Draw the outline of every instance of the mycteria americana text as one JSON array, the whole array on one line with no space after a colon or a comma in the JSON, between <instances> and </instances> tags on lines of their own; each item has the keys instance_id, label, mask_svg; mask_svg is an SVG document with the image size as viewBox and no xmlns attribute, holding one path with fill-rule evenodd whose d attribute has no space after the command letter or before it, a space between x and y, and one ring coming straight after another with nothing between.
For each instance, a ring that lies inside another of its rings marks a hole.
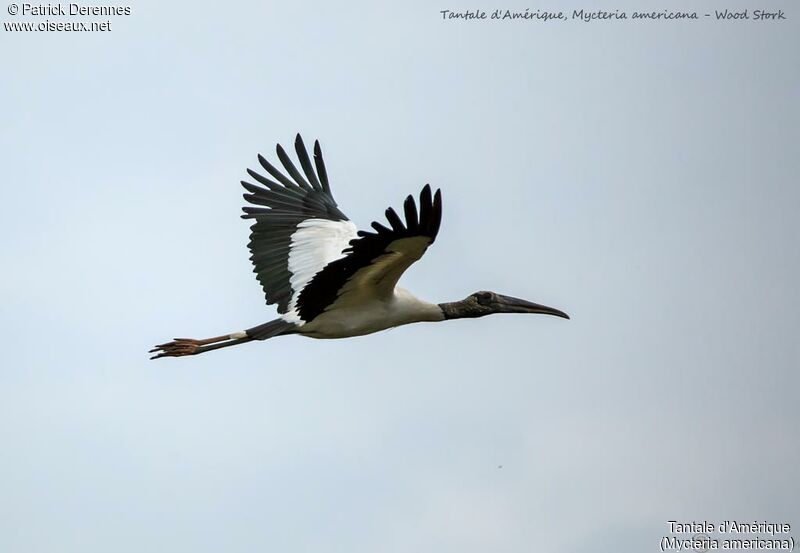
<instances>
[{"instance_id":1,"label":"mycteria americana text","mask_svg":"<svg viewBox=\"0 0 800 553\"><path fill-rule=\"evenodd\" d=\"M277 304L280 318L242 331L206 339L181 338L154 347L154 358L194 355L216 349L288 334L297 334L314 338L344 338L363 335L415 322L434 322L460 318L474 318L496 313L537 313L569 318L567 314L557 309L488 291L479 291L460 301L436 304L424 301L396 285L403 272L422 256L435 239L440 227L442 212L441 191L433 192L428 184L421 190L418 206L410 194L404 202L404 221L391 207L385 213L389 226L372 222L373 231L359 231L337 206L332 195L319 143L315 141L313 165L299 133L294 143L302 172L298 170L281 146L277 145L277 154L285 170L286 175L259 155L258 160L271 179L248 169L248 173L257 184L241 181L248 193L243 197L256 207L244 207L242 218L254 220L249 244L254 270L266 296L267 304Z\"/></svg>"}]
</instances>

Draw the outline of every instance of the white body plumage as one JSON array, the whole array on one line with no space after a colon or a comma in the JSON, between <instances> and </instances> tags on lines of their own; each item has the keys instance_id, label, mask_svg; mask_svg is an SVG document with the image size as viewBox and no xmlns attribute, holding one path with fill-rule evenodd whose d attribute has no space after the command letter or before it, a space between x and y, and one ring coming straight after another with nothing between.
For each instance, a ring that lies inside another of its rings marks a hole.
<instances>
[{"instance_id":1,"label":"white body plumage","mask_svg":"<svg viewBox=\"0 0 800 553\"><path fill-rule=\"evenodd\" d=\"M311 337L327 339L366 335L386 329L411 323L427 321L432 322L444 320L444 314L438 305L421 300L405 289L395 288L394 293L386 299L374 296L370 298L362 298L359 303L348 302L346 295L340 298L324 312L309 323L302 325L299 329L300 334Z\"/></svg>"},{"instance_id":2,"label":"white body plumage","mask_svg":"<svg viewBox=\"0 0 800 553\"><path fill-rule=\"evenodd\" d=\"M343 251L357 235L356 226L350 221L333 221L321 219L308 219L300 224L291 239L288 263L294 293L288 311L282 318L299 326L298 333L315 338L340 338L363 335L414 322L443 320L443 313L438 306L419 299L405 289L394 287L395 283L406 267L421 257L430 242L426 237L405 238L392 242L384 254L357 272L340 291L335 301L322 313L309 322L304 321L296 308L300 294L317 273L330 263L345 256Z\"/></svg>"}]
</instances>

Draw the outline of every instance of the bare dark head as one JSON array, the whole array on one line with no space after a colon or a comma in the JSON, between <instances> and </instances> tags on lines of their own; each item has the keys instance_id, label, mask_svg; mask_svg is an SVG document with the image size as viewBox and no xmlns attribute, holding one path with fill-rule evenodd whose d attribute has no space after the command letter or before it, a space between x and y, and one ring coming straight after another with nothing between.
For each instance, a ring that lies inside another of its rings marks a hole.
<instances>
[{"instance_id":1,"label":"bare dark head","mask_svg":"<svg viewBox=\"0 0 800 553\"><path fill-rule=\"evenodd\" d=\"M499 294L489 291L480 291L472 294L463 300L455 302L439 304L447 319L464 318L475 318L497 313L518 313L547 314L569 319L568 315L562 311L554 308L513 297Z\"/></svg>"}]
</instances>

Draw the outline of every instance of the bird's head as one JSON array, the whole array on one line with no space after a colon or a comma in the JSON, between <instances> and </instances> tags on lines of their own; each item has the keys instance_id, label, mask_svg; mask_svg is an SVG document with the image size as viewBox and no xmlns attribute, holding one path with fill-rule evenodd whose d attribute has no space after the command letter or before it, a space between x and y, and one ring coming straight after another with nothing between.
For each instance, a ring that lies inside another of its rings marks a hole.
<instances>
[{"instance_id":1,"label":"bird's head","mask_svg":"<svg viewBox=\"0 0 800 553\"><path fill-rule=\"evenodd\" d=\"M543 305L489 291L478 291L468 296L463 300L456 302L439 305L447 318L475 318L497 313L528 313L553 315L567 319L571 318L567 314L560 310Z\"/></svg>"}]
</instances>

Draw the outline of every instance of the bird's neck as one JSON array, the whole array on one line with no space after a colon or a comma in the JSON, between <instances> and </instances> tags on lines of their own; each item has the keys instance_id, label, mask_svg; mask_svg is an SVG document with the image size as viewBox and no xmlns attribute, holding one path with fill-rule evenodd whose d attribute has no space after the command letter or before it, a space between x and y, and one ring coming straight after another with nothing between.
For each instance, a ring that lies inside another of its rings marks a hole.
<instances>
[{"instance_id":1,"label":"bird's neck","mask_svg":"<svg viewBox=\"0 0 800 553\"><path fill-rule=\"evenodd\" d=\"M443 315L445 320L467 318L474 318L483 316L487 313L475 308L474 304L466 300L461 300L457 301L437 304Z\"/></svg>"},{"instance_id":2,"label":"bird's neck","mask_svg":"<svg viewBox=\"0 0 800 553\"><path fill-rule=\"evenodd\" d=\"M400 288L396 288L394 297L395 307L398 313L403 313L409 318L409 322L430 322L441 321L445 319L444 314L439 305L427 302L416 297L406 290Z\"/></svg>"},{"instance_id":3,"label":"bird's neck","mask_svg":"<svg viewBox=\"0 0 800 553\"><path fill-rule=\"evenodd\" d=\"M454 302L439 303L438 306L443 314L445 320L463 318L462 301L456 301Z\"/></svg>"}]
</instances>

